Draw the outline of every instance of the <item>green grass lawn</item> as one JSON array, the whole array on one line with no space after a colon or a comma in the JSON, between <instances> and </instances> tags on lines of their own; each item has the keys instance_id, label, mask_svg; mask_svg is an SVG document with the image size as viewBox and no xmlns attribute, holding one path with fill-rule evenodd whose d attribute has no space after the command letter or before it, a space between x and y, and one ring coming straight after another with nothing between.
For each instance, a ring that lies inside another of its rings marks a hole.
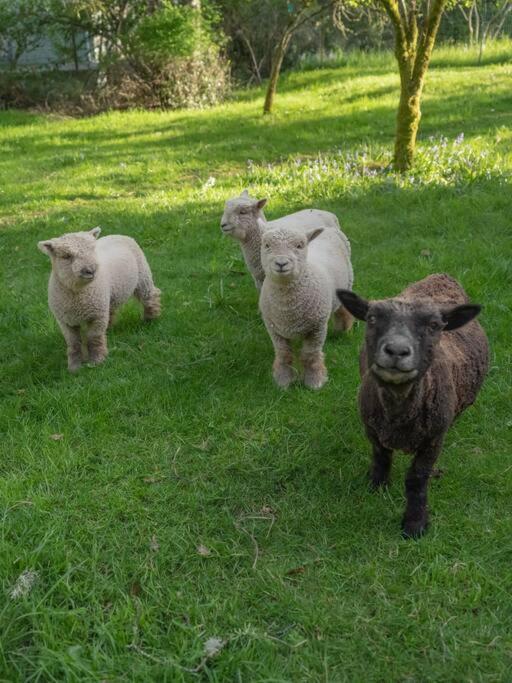
<instances>
[{"instance_id":1,"label":"green grass lawn","mask_svg":"<svg viewBox=\"0 0 512 683\"><path fill-rule=\"evenodd\" d=\"M274 116L261 118L262 91L244 91L228 104L206 111L112 113L80 121L11 111L0 113L0 248L2 283L0 294L0 506L0 681L301 681L410 682L511 681L512 656L512 422L511 415L512 201L512 63L501 58L479 65L447 51L430 72L424 100L418 170L401 179L380 171L391 159L398 78L391 59L351 61L341 66L287 74L281 84ZM329 337L325 351L331 381L318 393L299 387L281 393L271 381L272 348L258 313L256 292L235 243L220 235L219 222L224 200L245 188L269 198L268 219L311 205L335 211L352 242L356 291L367 297L388 297L431 272L447 271L485 308L481 317L492 346L491 372L477 402L450 431L439 465L444 475L431 483L432 527L418 543L400 539L399 523L404 504L403 479L410 457L397 454L392 487L384 494L370 494L365 483L370 451L357 415L358 351L364 333L361 325L344 338ZM104 234L125 233L137 239L146 252L163 295L163 318L143 326L135 302L124 308L109 336L110 355L105 365L72 376L67 373L64 342L45 302L50 263L36 248L37 240L100 225ZM37 572L37 580L25 597L9 597L18 577L26 570ZM208 658L204 648L210 637L223 640L221 652Z\"/></svg>"}]
</instances>

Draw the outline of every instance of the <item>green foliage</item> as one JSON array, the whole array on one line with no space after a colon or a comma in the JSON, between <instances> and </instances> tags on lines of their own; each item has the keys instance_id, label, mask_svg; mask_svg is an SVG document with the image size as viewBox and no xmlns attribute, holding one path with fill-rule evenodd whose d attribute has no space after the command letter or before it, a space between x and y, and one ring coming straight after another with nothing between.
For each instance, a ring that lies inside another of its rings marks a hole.
<instances>
[{"instance_id":1,"label":"green foliage","mask_svg":"<svg viewBox=\"0 0 512 683\"><path fill-rule=\"evenodd\" d=\"M512 618L509 598L512 479L510 475L510 423L512 279L510 260L510 174L512 170L511 63L476 65L450 51L430 74L424 98L424 124L419 156L429 161L412 180L384 172L390 156L399 83L392 59L365 58L337 68L287 74L280 87L280 107L271 120L260 117L261 90L243 91L232 102L204 111L111 113L77 120L16 112L0 112L1 256L0 323L0 515L0 679L7 681L208 681L366 681L505 681L510 679ZM358 351L363 335L362 325L341 339L330 335L325 350L331 380L321 392L277 391L271 380L272 347L258 315L256 291L236 245L220 234L219 223L224 201L247 186L256 195L269 197L268 219L311 205L336 212L352 243L356 291L368 297L388 297L429 272L451 272L483 307L482 317L492 348L491 372L476 403L450 430L439 465L444 475L431 483L432 529L417 543L400 540L399 530L407 456L397 454L390 491L373 496L366 489L369 447L357 415ZM106 234L130 234L142 244L163 293L163 318L143 326L135 303L125 307L109 334L110 357L103 367L67 374L63 339L46 305L49 262L35 247L39 239L100 224ZM37 571L37 580L24 598L9 597L24 570ZM207 656L206 644L213 637L226 642L217 655ZM474 178L463 169L462 158L472 163Z\"/></svg>"},{"instance_id":2,"label":"green foliage","mask_svg":"<svg viewBox=\"0 0 512 683\"><path fill-rule=\"evenodd\" d=\"M138 24L133 38L136 50L144 57L159 63L166 63L170 60L177 57L189 57L199 50L203 50L212 43L200 14L190 6L180 6L167 2L155 12L143 18Z\"/></svg>"},{"instance_id":3,"label":"green foliage","mask_svg":"<svg viewBox=\"0 0 512 683\"><path fill-rule=\"evenodd\" d=\"M0 46L7 57L9 67L14 68L23 54L28 51L37 48L45 31L46 23L46 13L48 4L47 0L18 0L14 3L10 0L0 0Z\"/></svg>"}]
</instances>

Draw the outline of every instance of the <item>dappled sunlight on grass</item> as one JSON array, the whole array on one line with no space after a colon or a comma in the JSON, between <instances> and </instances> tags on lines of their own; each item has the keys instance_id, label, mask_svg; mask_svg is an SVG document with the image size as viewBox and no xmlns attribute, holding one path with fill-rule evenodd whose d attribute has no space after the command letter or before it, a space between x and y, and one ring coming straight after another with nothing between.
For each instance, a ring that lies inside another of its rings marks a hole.
<instances>
[{"instance_id":1,"label":"dappled sunlight on grass","mask_svg":"<svg viewBox=\"0 0 512 683\"><path fill-rule=\"evenodd\" d=\"M349 194L362 193L380 188L418 188L433 185L450 186L462 188L472 183L484 180L490 180L499 185L507 186L512 179L511 170L504 164L504 159L497 150L497 145L483 149L478 145L465 144L462 133L450 142L445 136L419 145L415 166L408 174L400 175L391 169L391 154L383 148L371 147L353 152L339 150L310 157L295 156L282 162L262 164L257 164L248 159L246 173L241 176L239 185L257 187L260 193L269 193L275 196L292 191L296 196L313 195L319 198L334 198Z\"/></svg>"},{"instance_id":2,"label":"dappled sunlight on grass","mask_svg":"<svg viewBox=\"0 0 512 683\"><path fill-rule=\"evenodd\" d=\"M510 424L512 273L510 254L510 175L512 171L512 101L509 64L474 66L450 52L451 65L432 69L428 79L416 168L401 178L390 171L398 87L392 56L284 76L273 117L261 117L262 90L245 91L240 99L206 111L110 113L78 120L13 112L0 112L0 253L3 281L0 293L0 395L0 497L2 502L0 679L8 681L189 681L210 639L226 643L200 676L211 681L504 681L509 676L512 617L505 588L510 572ZM362 324L341 338L329 333L325 348L330 380L322 391L277 391L271 380L272 348L257 309L257 294L236 243L221 235L219 224L224 201L244 189L269 200L265 212L269 219L312 205L335 212L351 241L356 292L372 298L396 295L407 283L433 272L450 272L483 307L481 318L492 344L491 373L477 402L450 431L440 463L445 475L431 485L432 529L420 543L407 543L398 536L407 457L397 456L390 491L370 496L365 482L370 450L357 414L358 351L363 335ZM45 301L50 264L36 247L37 240L94 226L135 237L144 249L163 295L163 317L150 325L142 324L136 302L123 309L108 336L110 355L103 367L67 373L64 342ZM38 572L27 596L14 600L7 597L25 570Z\"/></svg>"}]
</instances>

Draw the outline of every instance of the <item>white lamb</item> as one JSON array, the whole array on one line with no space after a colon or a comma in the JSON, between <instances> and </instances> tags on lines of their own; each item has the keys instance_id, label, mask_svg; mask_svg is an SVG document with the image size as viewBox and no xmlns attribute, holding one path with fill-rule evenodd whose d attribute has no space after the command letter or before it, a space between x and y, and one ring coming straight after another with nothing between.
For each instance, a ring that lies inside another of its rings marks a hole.
<instances>
[{"instance_id":1,"label":"white lamb","mask_svg":"<svg viewBox=\"0 0 512 683\"><path fill-rule=\"evenodd\" d=\"M273 377L280 387L287 388L295 378L291 341L294 337L303 339L301 358L304 369L304 382L309 388L320 389L327 380L327 372L324 362L323 347L326 336L329 317L333 314L334 327L338 330L349 330L354 322L351 314L340 303L335 291L343 284L351 290L353 278L349 252L344 241L339 233L318 228L312 229L305 235L297 229L280 227L265 231L261 248L261 261L266 276L260 293L260 308L265 325L273 343L275 354Z\"/></svg>"},{"instance_id":2,"label":"white lamb","mask_svg":"<svg viewBox=\"0 0 512 683\"><path fill-rule=\"evenodd\" d=\"M336 215L327 211L316 209L308 209L299 211L272 221L267 222L262 210L266 203L266 199L258 200L249 196L248 191L244 190L241 195L227 201L221 221L221 229L223 233L228 235L239 242L248 269L254 279L257 289L261 290L265 275L262 265L260 252L262 235L266 230L280 227L293 228L303 233L317 227L323 227L326 232L336 231L345 242L347 251L350 257L350 245L348 240L341 230Z\"/></svg>"},{"instance_id":3,"label":"white lamb","mask_svg":"<svg viewBox=\"0 0 512 683\"><path fill-rule=\"evenodd\" d=\"M52 270L49 281L48 296L49 306L61 329L67 344L68 370L75 373L82 365L82 349L81 328L84 327L89 363L96 365L104 361L108 353L106 335L107 328L111 325L116 309L133 295L141 302L144 308L144 320L157 318L160 313L160 290L154 286L151 271L144 255L137 243L130 237L118 235L107 236L96 240L102 229L98 227L86 232L69 233L60 237L38 242L39 249L51 258Z\"/></svg>"}]
</instances>

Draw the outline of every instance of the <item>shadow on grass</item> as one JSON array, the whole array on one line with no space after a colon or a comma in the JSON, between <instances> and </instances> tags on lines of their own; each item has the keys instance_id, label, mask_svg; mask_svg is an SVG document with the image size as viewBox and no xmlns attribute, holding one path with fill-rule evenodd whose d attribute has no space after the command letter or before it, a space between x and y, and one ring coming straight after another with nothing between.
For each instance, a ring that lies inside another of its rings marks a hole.
<instances>
[{"instance_id":1,"label":"shadow on grass","mask_svg":"<svg viewBox=\"0 0 512 683\"><path fill-rule=\"evenodd\" d=\"M58 151L43 131L34 133L32 140L31 167L42 175L64 171L71 166L76 171L84 165L90 175L90 162L99 166L93 181L99 186L109 188L133 188L131 196L138 196L162 186L162 178L147 175L141 179L139 165L130 171L130 164L148 163L155 158L177 164L177 174L166 182L167 190L191 181L189 168L181 177L179 171L185 160L197 165L194 180L206 173L225 175L245 168L248 159L258 162L272 162L293 155L314 155L341 147L348 151L359 149L365 142L392 150L395 115L395 107L380 105L357 114L321 115L316 112L305 112L291 120L278 113L273 119L251 114L217 116L207 122L180 116L164 126L157 119L154 126L132 129L119 134L113 143L111 131L101 129L93 131L70 131L60 134ZM512 94L485 93L475 100L469 84L463 93L433 100L426 96L424 101L421 136L440 135L454 136L463 131L467 140L485 133L494 126L512 126ZM62 192L57 189L53 194L54 199L95 201L113 199L94 192ZM23 204L41 192L37 183L32 190L24 185L13 189L10 205ZM86 160L64 158L78 146L86 149ZM382 88L359 97L378 97L392 93L392 88ZM339 99L349 103L357 100L359 96L350 94ZM102 164L108 164L111 170L105 171ZM216 159L214 164L207 163L209 159ZM149 134L159 136L147 139Z\"/></svg>"},{"instance_id":2,"label":"shadow on grass","mask_svg":"<svg viewBox=\"0 0 512 683\"><path fill-rule=\"evenodd\" d=\"M0 118L0 129L6 127L20 127L43 123L48 120L48 115L36 114L21 110L10 109L2 112Z\"/></svg>"},{"instance_id":3,"label":"shadow on grass","mask_svg":"<svg viewBox=\"0 0 512 683\"><path fill-rule=\"evenodd\" d=\"M430 272L447 271L469 287L471 294L486 304L489 292L495 291L501 277L500 240L506 231L506 197L500 185L491 179L477 181L472 186L428 186L419 189L375 186L324 203L323 207L338 213L352 242L356 287L363 295L373 297L394 295L409 282L419 279ZM249 276L231 268L233 258L240 260L238 245L220 235L217 222L219 205L202 200L201 215L191 241L190 230L182 230L179 216L198 212L198 201L189 201L173 211L156 207L150 212L124 208L122 216L123 232L135 237L145 249L153 269L156 283L164 292L164 310L162 319L149 326L141 322L139 305L134 304L119 312L114 327L109 333L109 345L126 339L135 346L141 336L146 347L156 340L165 345L178 338L185 346L187 337L193 340L200 329L200 338L211 337L212 355L227 358L225 347L228 337L215 339L216 330L225 324L236 348L246 349L245 331L254 324L269 363L271 354L256 306L257 298ZM41 334L41 323L33 324L45 312L46 286L50 266L33 247L39 237L49 236L35 223L4 235L4 248L14 256L6 266L6 279L20 295L14 300L5 298L3 340L16 339L3 368L3 380L7 385L28 382L60 382L66 362L64 340L53 322L52 331ZM119 219L116 204L98 209L94 219L105 227L105 234L118 232ZM173 374L182 381L188 378L199 386L203 368L187 363ZM327 348L351 350L353 335L338 340L331 333ZM238 376L246 365L245 354L236 355L228 361ZM217 383L227 385L230 381L219 362L212 370ZM479 242L483 222L487 224L487 249L481 254ZM59 226L66 212L58 209L50 214L52 219ZM207 260L197 258L198 245L207 246L209 256ZM272 213L277 216L283 208L274 203ZM426 246L433 257L422 257L421 252ZM173 364L173 352L169 350L168 363ZM169 223L177 226L176 230L168 230ZM387 254L382 264L377 256ZM475 208L474 196L478 197L478 209ZM383 223L382 216L394 217ZM388 281L396 282L396 286L389 288ZM479 262L479 270L470 265ZM78 214L85 208L75 207ZM33 255L27 262L27 252Z\"/></svg>"}]
</instances>

